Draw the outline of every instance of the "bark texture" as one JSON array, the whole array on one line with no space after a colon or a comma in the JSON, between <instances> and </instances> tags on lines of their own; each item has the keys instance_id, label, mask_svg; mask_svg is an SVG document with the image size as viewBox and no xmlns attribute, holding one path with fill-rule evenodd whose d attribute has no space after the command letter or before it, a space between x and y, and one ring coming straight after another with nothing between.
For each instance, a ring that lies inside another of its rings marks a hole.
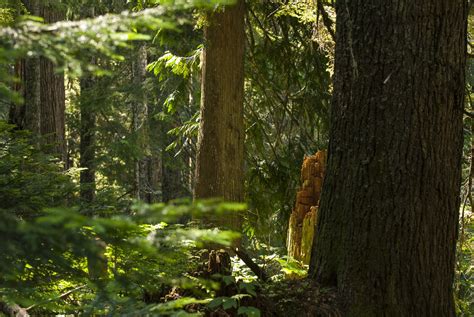
<instances>
[{"instance_id":1,"label":"bark texture","mask_svg":"<svg viewBox=\"0 0 474 317\"><path fill-rule=\"evenodd\" d=\"M64 75L55 71L55 65L45 57L20 59L15 67L16 76L20 79L20 84L16 87L16 91L20 91L24 101L22 105L15 105L11 108L9 121L15 124L21 129L25 129L29 130L34 134L43 136L43 144L48 145L42 148L47 152L57 155L63 162L67 162L67 156L65 136L65 98ZM64 19L64 14L59 10L48 4L43 4L36 0L24 1L25 6L31 14L43 17L46 23L50 23L60 21Z\"/></svg>"},{"instance_id":2,"label":"bark texture","mask_svg":"<svg viewBox=\"0 0 474 317\"><path fill-rule=\"evenodd\" d=\"M15 104L11 106L9 116L9 122L16 125L20 129L30 130L34 134L38 135L40 130L40 105L41 101L40 96L40 59L37 57L32 57L30 58L22 59L17 62L15 66L15 75L19 80L14 89L19 92L23 99L23 104L19 105ZM40 11L39 0L27 0L23 2L27 10L33 15L39 15Z\"/></svg>"},{"instance_id":3,"label":"bark texture","mask_svg":"<svg viewBox=\"0 0 474 317\"><path fill-rule=\"evenodd\" d=\"M342 297L345 316L454 316L453 287L461 170L462 120L466 39L466 2L462 0L381 0L357 1L341 0L336 3L337 23L334 94L333 98L328 165L324 183L310 268L310 276L323 284L336 287Z\"/></svg>"},{"instance_id":4,"label":"bark texture","mask_svg":"<svg viewBox=\"0 0 474 317\"><path fill-rule=\"evenodd\" d=\"M208 25L204 28L205 44L202 59L201 116L196 167L196 181L194 192L194 198L204 198L219 197L229 201L243 201L243 165L244 131L243 127L244 69L244 0L238 0L235 6L221 8L208 15ZM226 219L224 223L229 226L239 227L239 216L235 215Z\"/></svg>"},{"instance_id":5,"label":"bark texture","mask_svg":"<svg viewBox=\"0 0 474 317\"><path fill-rule=\"evenodd\" d=\"M56 72L54 63L46 58L40 57L40 96L41 100L40 109L40 133L44 138L44 143L52 146L48 151L58 156L63 162L67 162L67 156L65 136L65 93L64 74ZM50 4L40 5L40 14L44 19L47 24L64 20L64 13Z\"/></svg>"},{"instance_id":6,"label":"bark texture","mask_svg":"<svg viewBox=\"0 0 474 317\"><path fill-rule=\"evenodd\" d=\"M133 129L137 143L142 152L139 158L135 159L134 176L134 184L135 198L149 202L151 193L153 192L148 177L148 167L151 163L149 159L148 134L148 107L143 86L145 84L147 61L147 50L144 43L138 43L137 51L132 61L132 82L134 87L138 87L136 91L132 93Z\"/></svg>"}]
</instances>

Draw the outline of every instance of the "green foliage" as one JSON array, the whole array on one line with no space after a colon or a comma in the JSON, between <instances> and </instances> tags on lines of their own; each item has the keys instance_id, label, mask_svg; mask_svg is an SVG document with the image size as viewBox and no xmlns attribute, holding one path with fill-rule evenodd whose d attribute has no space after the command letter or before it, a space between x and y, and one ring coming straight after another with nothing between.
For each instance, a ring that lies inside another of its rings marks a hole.
<instances>
[{"instance_id":1,"label":"green foliage","mask_svg":"<svg viewBox=\"0 0 474 317\"><path fill-rule=\"evenodd\" d=\"M26 11L26 10L23 3L19 0L0 0L0 26L9 26L13 25L16 19L21 13Z\"/></svg>"},{"instance_id":2,"label":"green foliage","mask_svg":"<svg viewBox=\"0 0 474 317\"><path fill-rule=\"evenodd\" d=\"M183 288L193 288L195 284L192 279L179 278L183 273L190 270L188 249L195 244L189 238L196 238L200 241L230 244L232 236L213 231L209 237L204 230L197 234L198 229L186 230L163 229L155 226L151 228L141 224L145 217L150 220L160 218L160 212L156 210L146 215L141 214L139 221L126 217L118 217L106 219L90 219L73 210L58 209L47 211L44 215L31 222L17 222L15 228L11 222L10 227L17 233L14 241L10 232L1 231L1 235L6 237L1 251L9 255L2 260L2 283L1 296L27 307L35 304L35 313L50 311L69 313L107 313L119 314L141 312L175 312L186 304L202 302L208 299L186 301L182 298L176 302L147 306L142 299L145 291L156 289L158 285L179 285ZM86 258L90 261L97 256L96 238L106 243L109 271L108 275L100 280L92 280L87 273ZM40 304L49 298L53 298L68 289L75 289L85 284L67 301L57 297L54 303ZM80 306L74 303L81 302Z\"/></svg>"},{"instance_id":3,"label":"green foliage","mask_svg":"<svg viewBox=\"0 0 474 317\"><path fill-rule=\"evenodd\" d=\"M132 13L125 11L119 14L109 14L90 19L76 21L58 22L50 25L41 23L41 20L31 17L19 23L13 27L5 27L0 30L0 65L8 63L20 56L45 56L62 68L67 68L68 72L80 76L84 71L84 66L89 69L100 71L88 63L92 57L100 56L117 60L124 60L124 56L116 53L118 49L127 45L128 41L145 40L151 39L150 35L137 33L136 30L158 30L174 29L177 23L175 19L178 10L187 10L197 7L208 7L225 1L151 1L148 5L153 6L158 4L162 5ZM0 18L7 22L12 20L12 10L9 6L1 10ZM0 98L10 98L8 86L4 86L0 91ZM179 24L185 23L186 19L180 19ZM144 2L140 1L138 5L139 10Z\"/></svg>"},{"instance_id":4,"label":"green foliage","mask_svg":"<svg viewBox=\"0 0 474 317\"><path fill-rule=\"evenodd\" d=\"M300 21L304 23L312 24L316 23L318 18L316 10L314 10L314 2L298 1L291 1L281 5L277 12L274 14L277 16L287 16L296 18Z\"/></svg>"},{"instance_id":5,"label":"green foliage","mask_svg":"<svg viewBox=\"0 0 474 317\"><path fill-rule=\"evenodd\" d=\"M0 232L1 243L0 276L0 301L13 302L29 309L30 314L66 313L73 314L126 314L139 312L163 315L173 314L192 303L208 303L210 294L193 291L197 279L183 277L183 273L192 271L196 264L191 259L191 249L211 243L229 246L239 235L233 232L214 229L202 229L173 224L183 215L192 213L198 215L239 211L246 207L241 204L222 203L217 201L183 202L150 205L138 204L132 208L133 217L119 210L115 211L112 216L91 218L81 213L78 209L63 207L67 202L72 202L77 193L69 177L52 158L36 150L28 133L13 130L11 126L0 121L1 158L0 163L1 196L2 202ZM149 305L143 300L144 293L166 287L173 285L190 291L197 299L182 298L168 303ZM99 279L93 277L90 270L94 261L101 261L104 255L107 259L108 273ZM213 291L212 284L208 284L208 293ZM44 209L55 205L59 207Z\"/></svg>"},{"instance_id":6,"label":"green foliage","mask_svg":"<svg viewBox=\"0 0 474 317\"><path fill-rule=\"evenodd\" d=\"M85 56L96 54L104 55L113 58L123 58L115 53L117 48L125 45L126 41L148 39L149 37L131 32L135 28L149 28L153 29L174 27L172 23L161 17L167 11L162 8L156 8L137 13L123 13L115 15L106 15L95 18L78 21L58 22L50 25L40 23L35 20L27 20L20 23L14 28L4 28L0 33L0 38L4 46L21 52L46 56L60 65L73 63L77 68L69 66L73 70L81 71L81 64L77 62L81 54L89 53Z\"/></svg>"},{"instance_id":7,"label":"green foliage","mask_svg":"<svg viewBox=\"0 0 474 317\"><path fill-rule=\"evenodd\" d=\"M260 317L260 310L254 307L242 306L238 308L238 315L242 315L250 317Z\"/></svg>"},{"instance_id":8,"label":"green foliage","mask_svg":"<svg viewBox=\"0 0 474 317\"><path fill-rule=\"evenodd\" d=\"M187 57L183 57L177 56L168 51L156 61L148 65L148 70L153 72L155 76L159 76L160 81L164 79L162 72L164 68L170 69L172 73L176 75L181 76L185 79L189 77L192 72L197 70L199 65L199 58L202 51L202 46L200 46L195 50Z\"/></svg>"},{"instance_id":9,"label":"green foliage","mask_svg":"<svg viewBox=\"0 0 474 317\"><path fill-rule=\"evenodd\" d=\"M307 266L304 265L300 262L290 257L284 257L280 259L278 259L278 261L282 268L282 272L288 276L294 278L303 278L307 276Z\"/></svg>"},{"instance_id":10,"label":"green foliage","mask_svg":"<svg viewBox=\"0 0 474 317\"><path fill-rule=\"evenodd\" d=\"M460 316L472 316L474 313L474 218L473 210L474 202L473 190L474 170L474 119L473 115L474 111L473 95L474 79L474 63L472 58L468 59L466 74L466 96L464 122L464 136L462 170L461 203L459 226L459 234L456 257L457 257L455 284L455 299L457 314ZM474 23L472 14L469 17L469 34L468 51L472 52L472 44L470 39L472 36Z\"/></svg>"},{"instance_id":11,"label":"green foliage","mask_svg":"<svg viewBox=\"0 0 474 317\"><path fill-rule=\"evenodd\" d=\"M470 209L467 214L466 218L462 219L463 223L461 229L460 240L458 244L455 289L455 295L457 315L460 316L471 316L474 311L474 261L473 263L474 255L474 217Z\"/></svg>"},{"instance_id":12,"label":"green foliage","mask_svg":"<svg viewBox=\"0 0 474 317\"><path fill-rule=\"evenodd\" d=\"M97 194L95 202L78 207L79 168L64 171L57 159L38 150L39 138L0 121L0 251L0 301L21 304L33 315L74 314L185 316L224 310L243 316L260 316L261 312L251 305L262 287L253 273L240 259L233 258L234 275L206 279L194 274L202 265L198 249L217 244L227 248L241 234L213 228L203 230L195 223L185 224L189 217L246 210L243 240L257 264L264 268L273 282L307 276L307 267L285 256L284 243L289 214L293 206L303 156L327 146L333 51L334 44L312 2L288 1L248 2L245 92L246 154L246 192L249 207L217 201L190 202L185 200L151 204L132 201L136 161L158 157L159 187L154 194L154 201L190 196L199 122L201 34L194 28L196 12L234 1L141 0L119 1L67 0L51 2L65 10L69 20L47 25L38 17L25 16L26 10L19 0L0 1L0 69L0 112L4 120L11 102L22 102L10 85L16 81L11 72L14 61L24 57L45 56L66 72L68 81L67 132L70 161L76 165L79 160L80 110L92 111L96 117L95 135ZM471 316L473 311L473 253L474 233L469 183L471 158L472 118L466 114L462 196L464 205L456 275L456 307L460 316ZM140 88L133 81L132 61L137 59L137 50L145 41L147 46L148 74ZM133 104L138 100L147 103L147 146L143 147L142 132L133 129ZM235 287L237 295L215 297L219 283ZM94 87L87 91L79 91L79 76L94 77ZM468 92L472 91L474 67L470 62L468 70ZM93 276L105 259L107 272L99 278ZM176 187L165 188L166 181L178 183ZM470 101L465 111L473 113ZM334 18L331 8L327 7L330 18Z\"/></svg>"},{"instance_id":13,"label":"green foliage","mask_svg":"<svg viewBox=\"0 0 474 317\"><path fill-rule=\"evenodd\" d=\"M289 215L293 207L296 190L299 184L299 177L302 161L305 154L313 154L318 150L326 147L328 135L330 89L330 78L327 69L328 59L317 42L312 41L314 26L305 17L313 14L314 8L307 4L301 4L297 1L272 1L268 3L253 2L248 5L249 16L246 77L245 91L246 146L248 170L246 180L250 211L248 215L247 233L273 245L284 245Z\"/></svg>"},{"instance_id":14,"label":"green foliage","mask_svg":"<svg viewBox=\"0 0 474 317\"><path fill-rule=\"evenodd\" d=\"M232 285L239 290L237 294L230 296L222 296L216 297L209 301L206 306L208 310L212 311L216 311L223 310L229 312L234 315L237 311L237 315L252 316L260 316L260 310L254 307L247 306L252 299L257 297L257 294L255 290L256 286L256 282L246 283L241 280L237 280L232 276L222 276L221 278L226 286Z\"/></svg>"},{"instance_id":15,"label":"green foliage","mask_svg":"<svg viewBox=\"0 0 474 317\"><path fill-rule=\"evenodd\" d=\"M18 131L14 130L14 126L6 124L4 121L0 121L0 199L1 203L0 210L14 210L15 214L22 217L30 218L36 215L42 208L64 205L71 196L75 187L68 177L62 170L60 163L53 157L45 154L37 149L34 144L39 142L39 139L31 139L30 134L26 131Z\"/></svg>"},{"instance_id":16,"label":"green foliage","mask_svg":"<svg viewBox=\"0 0 474 317\"><path fill-rule=\"evenodd\" d=\"M142 310L134 313L142 313L151 314L159 316L202 316L202 314L197 313L191 314L193 313L187 313L184 309L187 305L204 304L209 303L209 299L199 300L194 298L184 297L179 299L172 301L160 304L152 305Z\"/></svg>"}]
</instances>

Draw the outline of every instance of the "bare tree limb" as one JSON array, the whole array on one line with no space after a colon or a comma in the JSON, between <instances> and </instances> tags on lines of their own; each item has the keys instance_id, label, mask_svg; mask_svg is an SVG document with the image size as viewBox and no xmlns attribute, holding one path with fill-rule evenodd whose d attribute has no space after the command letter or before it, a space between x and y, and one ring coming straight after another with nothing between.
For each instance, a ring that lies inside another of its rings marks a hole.
<instances>
[{"instance_id":1,"label":"bare tree limb","mask_svg":"<svg viewBox=\"0 0 474 317\"><path fill-rule=\"evenodd\" d=\"M24 308L25 312L33 308L59 299L64 299L69 295L81 289L86 287L86 285L82 285L65 292L65 293L58 296L54 297L51 298L36 304L34 304L25 309Z\"/></svg>"},{"instance_id":2,"label":"bare tree limb","mask_svg":"<svg viewBox=\"0 0 474 317\"><path fill-rule=\"evenodd\" d=\"M268 277L264 270L257 265L252 259L244 250L240 248L237 248L234 250L237 255L252 271L256 276L264 282L268 280Z\"/></svg>"}]
</instances>

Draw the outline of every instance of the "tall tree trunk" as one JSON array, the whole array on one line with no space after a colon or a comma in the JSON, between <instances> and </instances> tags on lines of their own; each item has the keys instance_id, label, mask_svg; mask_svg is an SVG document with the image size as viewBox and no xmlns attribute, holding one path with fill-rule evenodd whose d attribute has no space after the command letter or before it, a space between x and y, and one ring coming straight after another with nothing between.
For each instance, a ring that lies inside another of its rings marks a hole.
<instances>
[{"instance_id":1,"label":"tall tree trunk","mask_svg":"<svg viewBox=\"0 0 474 317\"><path fill-rule=\"evenodd\" d=\"M91 94L95 81L93 75L86 75L85 77L81 78L80 83L81 94L80 99L80 167L84 169L80 173L80 195L82 203L91 204L95 199L95 193L96 189L95 178L95 134L96 118L94 106L92 101L93 97Z\"/></svg>"},{"instance_id":2,"label":"tall tree trunk","mask_svg":"<svg viewBox=\"0 0 474 317\"><path fill-rule=\"evenodd\" d=\"M57 155L63 162L67 163L67 156L65 136L65 98L64 75L55 71L55 66L51 61L44 57L38 58L28 58L19 61L15 67L16 74L20 79L20 84L17 90L20 90L24 100L23 105L19 106L15 105L11 108L9 121L15 124L22 129L27 129L36 134L44 136L43 143L49 145L43 149L50 153ZM40 16L44 18L45 22L49 23L63 20L64 16L62 12L50 5L41 3L37 0L24 1L25 6L31 14Z\"/></svg>"},{"instance_id":3,"label":"tall tree trunk","mask_svg":"<svg viewBox=\"0 0 474 317\"><path fill-rule=\"evenodd\" d=\"M91 74L86 74L80 81L80 167L83 168L80 172L80 189L81 209L84 214L90 217L96 216L92 208L96 197L96 167L95 163L96 155L95 133L96 129L96 117L94 97L95 90L93 89L98 80ZM89 276L91 279L96 281L107 278L108 270L108 260L106 256L106 243L99 238L95 238L96 249L87 255L87 261ZM97 63L94 59L91 64ZM91 16L94 16L93 11Z\"/></svg>"},{"instance_id":4,"label":"tall tree trunk","mask_svg":"<svg viewBox=\"0 0 474 317\"><path fill-rule=\"evenodd\" d=\"M136 139L140 148L144 153L141 158L135 160L134 173L134 184L135 198L145 200L149 197L148 193L151 191L147 175L148 165L150 163L148 159L149 155L148 132L148 109L143 85L144 85L146 75L147 59L147 50L144 43L140 43L136 54L132 62L132 81L137 90L137 91L133 96L132 108L133 114L133 130L136 135Z\"/></svg>"},{"instance_id":5,"label":"tall tree trunk","mask_svg":"<svg viewBox=\"0 0 474 317\"><path fill-rule=\"evenodd\" d=\"M46 58L40 57L40 73L41 87L40 96L41 100L40 109L40 133L45 137L44 144L54 145L49 151L55 154L65 162L67 161L67 155L65 137L65 95L64 74L56 72L54 63ZM40 13L46 23L53 23L64 19L64 13L50 5L47 4L40 7Z\"/></svg>"},{"instance_id":6,"label":"tall tree trunk","mask_svg":"<svg viewBox=\"0 0 474 317\"><path fill-rule=\"evenodd\" d=\"M152 203L160 201L159 188L160 190L160 181L162 170L162 166L161 153L158 151L151 150L150 155L146 157L146 162L144 165L144 179L146 179L147 185L147 190L143 199L147 203Z\"/></svg>"},{"instance_id":7,"label":"tall tree trunk","mask_svg":"<svg viewBox=\"0 0 474 317\"><path fill-rule=\"evenodd\" d=\"M453 285L461 172L462 120L466 39L466 2L462 0L380 0L360 1L338 0L336 4L337 22L335 73L328 165L324 183L310 268L310 276L323 284L336 287L341 295L345 316L454 316Z\"/></svg>"},{"instance_id":8,"label":"tall tree trunk","mask_svg":"<svg viewBox=\"0 0 474 317\"><path fill-rule=\"evenodd\" d=\"M201 198L220 197L229 201L243 201L243 159L245 134L243 125L244 73L244 0L239 0L235 6L219 8L217 12L208 14L208 25L204 28L205 44L202 61L201 112L196 169L196 182L194 190L194 198ZM241 220L237 214L217 222L237 229Z\"/></svg>"},{"instance_id":9,"label":"tall tree trunk","mask_svg":"<svg viewBox=\"0 0 474 317\"><path fill-rule=\"evenodd\" d=\"M80 173L80 188L81 208L83 213L90 217L96 216L92 208L96 198L96 144L95 140L96 124L96 107L97 107L95 94L98 92L93 88L97 85L98 80L92 73L88 73L80 79L80 97L79 101L80 111L80 167L84 169ZM107 246L105 242L96 236L94 239L95 249L91 250L87 255L87 266L90 279L99 284L99 287L104 287L103 280L107 279L108 273L108 260L106 254L106 250ZM83 8L81 14L81 18L92 18L96 15L94 7ZM92 58L90 62L92 66L98 64L98 58Z\"/></svg>"},{"instance_id":10,"label":"tall tree trunk","mask_svg":"<svg viewBox=\"0 0 474 317\"><path fill-rule=\"evenodd\" d=\"M22 59L15 64L15 74L18 79L19 77L19 83L15 89L18 90L23 98L23 105L12 105L9 116L10 123L14 124L21 129L30 130L34 135L38 135L40 131L40 105L41 101L40 96L40 65L38 56L29 58ZM39 2L38 0L27 0L23 2L31 15L40 15Z\"/></svg>"},{"instance_id":11,"label":"tall tree trunk","mask_svg":"<svg viewBox=\"0 0 474 317\"><path fill-rule=\"evenodd\" d=\"M145 171L145 178L147 182L148 189L145 195L144 200L145 202L150 203L161 201L162 195L162 149L161 142L163 142L162 131L162 121L154 117L159 103L156 99L152 99L148 104L147 111L147 133L148 131L147 139L149 152L146 158Z\"/></svg>"}]
</instances>

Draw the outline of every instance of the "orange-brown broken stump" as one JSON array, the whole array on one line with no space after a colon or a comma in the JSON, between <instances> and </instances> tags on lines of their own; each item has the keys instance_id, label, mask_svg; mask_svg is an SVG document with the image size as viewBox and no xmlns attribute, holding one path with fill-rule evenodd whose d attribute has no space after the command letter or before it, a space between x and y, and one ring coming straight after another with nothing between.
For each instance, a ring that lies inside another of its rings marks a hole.
<instances>
[{"instance_id":1,"label":"orange-brown broken stump","mask_svg":"<svg viewBox=\"0 0 474 317\"><path fill-rule=\"evenodd\" d=\"M288 255L293 258L303 262L305 264L309 264L311 251L313 240L322 186L326 165L326 151L318 151L315 155L307 156L304 159L301 171L301 188L297 193L295 206L291 214L289 222L289 227L287 243L288 249Z\"/></svg>"}]
</instances>

